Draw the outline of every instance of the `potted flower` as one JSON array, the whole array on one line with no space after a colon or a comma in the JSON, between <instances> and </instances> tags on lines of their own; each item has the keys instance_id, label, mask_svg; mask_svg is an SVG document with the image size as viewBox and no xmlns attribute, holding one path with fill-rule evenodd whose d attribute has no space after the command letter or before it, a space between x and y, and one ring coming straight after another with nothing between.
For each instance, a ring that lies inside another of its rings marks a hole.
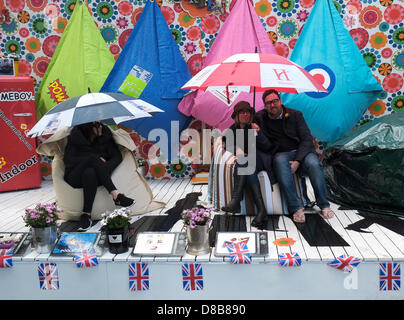
<instances>
[{"instance_id":1,"label":"potted flower","mask_svg":"<svg viewBox=\"0 0 404 320\"><path fill-rule=\"evenodd\" d=\"M54 204L45 204L37 203L34 209L29 208L25 209L25 215L22 217L26 225L30 227L34 246L36 251L39 253L49 253L54 242L55 242L57 235L57 225L56 223L59 218L59 214L63 211Z\"/></svg>"},{"instance_id":2,"label":"potted flower","mask_svg":"<svg viewBox=\"0 0 404 320\"><path fill-rule=\"evenodd\" d=\"M130 210L124 207L122 208L116 209L112 212L108 211L102 214L103 220L102 218L101 224L105 229L109 246L110 252L115 254L122 253L128 251L129 228Z\"/></svg>"},{"instance_id":3,"label":"potted flower","mask_svg":"<svg viewBox=\"0 0 404 320\"><path fill-rule=\"evenodd\" d=\"M188 254L197 255L205 254L210 252L209 241L209 225L212 220L213 208L206 209L202 207L195 207L195 208L184 210L182 214L182 218L186 229L188 243L186 251Z\"/></svg>"}]
</instances>

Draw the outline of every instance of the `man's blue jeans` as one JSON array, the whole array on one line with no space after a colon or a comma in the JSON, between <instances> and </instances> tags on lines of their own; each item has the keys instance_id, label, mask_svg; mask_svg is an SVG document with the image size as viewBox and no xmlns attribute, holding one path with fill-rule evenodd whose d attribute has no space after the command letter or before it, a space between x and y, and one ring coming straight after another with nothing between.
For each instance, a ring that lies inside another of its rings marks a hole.
<instances>
[{"instance_id":1,"label":"man's blue jeans","mask_svg":"<svg viewBox=\"0 0 404 320\"><path fill-rule=\"evenodd\" d=\"M288 209L290 213L293 213L302 208L303 208L302 202L297 193L295 183L291 171L291 167L289 161L294 161L296 151L292 151L288 152L280 152L274 155L273 165L276 176L287 202ZM301 163L298 170L301 175L308 176L313 187L317 204L321 209L331 207L327 199L327 188L322 165L315 153L309 153L304 159L303 163Z\"/></svg>"}]
</instances>

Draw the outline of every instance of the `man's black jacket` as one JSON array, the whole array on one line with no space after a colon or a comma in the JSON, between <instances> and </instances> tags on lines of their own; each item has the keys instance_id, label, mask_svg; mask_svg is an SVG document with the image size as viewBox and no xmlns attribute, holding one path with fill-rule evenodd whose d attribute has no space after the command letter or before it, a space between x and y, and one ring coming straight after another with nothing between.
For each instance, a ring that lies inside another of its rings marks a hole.
<instances>
[{"instance_id":1,"label":"man's black jacket","mask_svg":"<svg viewBox=\"0 0 404 320\"><path fill-rule=\"evenodd\" d=\"M303 115L300 111L288 108L283 106L283 111L282 128L285 134L290 138L296 141L298 144L295 160L302 163L306 155L311 152L315 152L311 133L304 119ZM271 141L274 146L272 149L272 153L273 155L278 152L279 146L274 143L270 133L268 131L265 124L269 119L267 111L264 109L255 114L255 121L263 132L266 137Z\"/></svg>"}]
</instances>

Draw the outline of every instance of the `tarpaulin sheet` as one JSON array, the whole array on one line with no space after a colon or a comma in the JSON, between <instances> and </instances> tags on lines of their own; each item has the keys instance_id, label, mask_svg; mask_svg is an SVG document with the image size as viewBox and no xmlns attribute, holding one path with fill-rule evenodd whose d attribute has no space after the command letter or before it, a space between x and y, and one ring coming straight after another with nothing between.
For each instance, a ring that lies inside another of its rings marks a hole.
<instances>
[{"instance_id":1,"label":"tarpaulin sheet","mask_svg":"<svg viewBox=\"0 0 404 320\"><path fill-rule=\"evenodd\" d=\"M355 209L360 209L372 212L404 216L404 112L398 112L393 114L379 118L360 127L352 130L327 148L323 155L324 170L329 190L329 199L334 202Z\"/></svg>"}]
</instances>

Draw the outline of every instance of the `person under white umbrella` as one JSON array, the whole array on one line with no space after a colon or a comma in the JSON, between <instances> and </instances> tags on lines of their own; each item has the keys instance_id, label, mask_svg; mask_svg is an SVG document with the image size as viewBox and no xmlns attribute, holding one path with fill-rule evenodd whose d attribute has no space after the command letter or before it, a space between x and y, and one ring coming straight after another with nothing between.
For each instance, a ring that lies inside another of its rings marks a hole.
<instances>
[{"instance_id":1,"label":"person under white umbrella","mask_svg":"<svg viewBox=\"0 0 404 320\"><path fill-rule=\"evenodd\" d=\"M104 186L117 206L129 207L134 204L134 200L119 192L111 178L112 173L115 169L122 161L122 155L114 141L110 129L98 121L75 126L68 137L63 159L65 166L64 180L74 188L83 188L84 201L82 213L80 217L80 230L84 231L91 227L92 223L91 218L91 213L98 186Z\"/></svg>"},{"instance_id":2,"label":"person under white umbrella","mask_svg":"<svg viewBox=\"0 0 404 320\"><path fill-rule=\"evenodd\" d=\"M164 111L141 100L118 93L89 93L82 96L69 99L57 105L47 112L30 131L28 135L33 137L55 133L56 131L65 127L73 127L67 139L67 143L64 153L65 174L64 178L67 183L74 188L83 188L84 203L82 213L80 217L80 230L84 231L89 229L92 225L91 214L93 204L98 186L104 186L112 197L115 205L126 207L133 205L134 200L125 196L115 186L111 179L111 175L114 170L122 161L122 156L113 139L110 129L100 121L109 124L115 124L125 121L145 117L151 117L153 113Z\"/></svg>"}]
</instances>

